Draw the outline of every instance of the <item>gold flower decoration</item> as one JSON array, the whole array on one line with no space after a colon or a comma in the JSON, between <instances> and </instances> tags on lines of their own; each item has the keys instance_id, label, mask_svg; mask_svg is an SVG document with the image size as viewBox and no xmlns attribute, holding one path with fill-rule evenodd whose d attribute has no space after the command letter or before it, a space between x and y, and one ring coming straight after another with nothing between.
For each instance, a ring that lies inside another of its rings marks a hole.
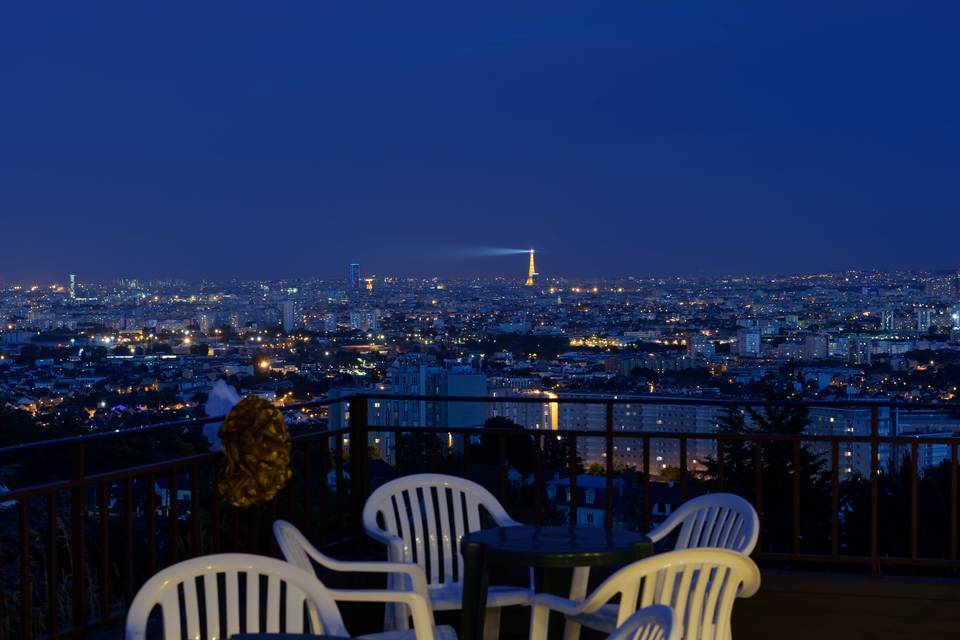
<instances>
[{"instance_id":1,"label":"gold flower decoration","mask_svg":"<svg viewBox=\"0 0 960 640\"><path fill-rule=\"evenodd\" d=\"M291 440L283 415L270 402L255 396L247 396L234 406L219 429L224 460L217 483L218 491L232 506L247 507L269 501L285 486L290 477Z\"/></svg>"}]
</instances>

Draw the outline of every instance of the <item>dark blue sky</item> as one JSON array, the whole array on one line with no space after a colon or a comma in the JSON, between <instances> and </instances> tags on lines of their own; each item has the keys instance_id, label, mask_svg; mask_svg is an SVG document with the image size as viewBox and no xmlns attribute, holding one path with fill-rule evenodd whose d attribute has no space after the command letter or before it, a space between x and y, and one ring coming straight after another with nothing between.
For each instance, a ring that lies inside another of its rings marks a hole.
<instances>
[{"instance_id":1,"label":"dark blue sky","mask_svg":"<svg viewBox=\"0 0 960 640\"><path fill-rule=\"evenodd\" d=\"M6 0L0 11L0 280L62 279L69 270L89 279L117 276L343 276L346 262L358 260L366 273L480 275L522 273L524 258L475 258L474 246L537 246L545 275L698 274L807 271L861 267L955 267L960 223L960 11L956 2L482 2L469 7L457 2L49 2Z\"/></svg>"}]
</instances>

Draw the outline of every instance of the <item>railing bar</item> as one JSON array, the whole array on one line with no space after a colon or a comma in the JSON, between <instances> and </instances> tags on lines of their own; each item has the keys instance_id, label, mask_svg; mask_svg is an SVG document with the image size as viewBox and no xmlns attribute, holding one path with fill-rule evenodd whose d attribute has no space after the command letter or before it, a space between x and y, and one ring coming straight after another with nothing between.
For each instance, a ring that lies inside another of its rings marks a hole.
<instances>
[{"instance_id":1,"label":"railing bar","mask_svg":"<svg viewBox=\"0 0 960 640\"><path fill-rule=\"evenodd\" d=\"M687 471L688 467L687 458L687 438L681 437L679 441L680 449L679 486L680 497L681 503L687 501Z\"/></svg>"},{"instance_id":2,"label":"railing bar","mask_svg":"<svg viewBox=\"0 0 960 640\"><path fill-rule=\"evenodd\" d=\"M150 473L147 478L147 531L148 553L148 565L149 575L154 575L157 570L156 535L156 474Z\"/></svg>"},{"instance_id":3,"label":"railing bar","mask_svg":"<svg viewBox=\"0 0 960 640\"><path fill-rule=\"evenodd\" d=\"M606 432L605 447L605 488L606 494L605 517L605 525L608 529L613 527L614 519L614 491L613 487L614 467L614 406L612 402L607 402L605 406L605 428Z\"/></svg>"},{"instance_id":4,"label":"railing bar","mask_svg":"<svg viewBox=\"0 0 960 640\"><path fill-rule=\"evenodd\" d=\"M463 460L464 468L464 476L468 479L470 478L472 459L472 442L471 435L465 433L463 437L464 447L464 456ZM399 457L398 455L397 469L396 474L400 475L399 466Z\"/></svg>"},{"instance_id":5,"label":"railing bar","mask_svg":"<svg viewBox=\"0 0 960 640\"><path fill-rule=\"evenodd\" d=\"M330 455L329 442L329 438L324 438L319 441L320 452L319 453L320 472L319 477L319 518L309 518L314 528L325 525L328 520L329 488L327 480L329 472ZM308 508L312 507L312 502L308 502ZM313 487L314 483L311 479L310 487Z\"/></svg>"},{"instance_id":6,"label":"railing bar","mask_svg":"<svg viewBox=\"0 0 960 640\"><path fill-rule=\"evenodd\" d=\"M47 591L47 626L48 634L53 635L57 633L59 625L57 587L59 583L58 568L57 529L57 492L50 492L47 497L47 565L46 569Z\"/></svg>"},{"instance_id":7,"label":"railing bar","mask_svg":"<svg viewBox=\"0 0 960 640\"><path fill-rule=\"evenodd\" d=\"M951 444L951 453L950 504L950 560L957 561L957 503L960 498L958 495L958 456L957 443Z\"/></svg>"},{"instance_id":8,"label":"railing bar","mask_svg":"<svg viewBox=\"0 0 960 640\"><path fill-rule=\"evenodd\" d=\"M270 501L271 515L271 523L278 520L278 508L280 497L280 495L275 495L273 499ZM280 551L276 539L273 535L268 535L268 537L271 554L275 557L280 555Z\"/></svg>"},{"instance_id":9,"label":"railing bar","mask_svg":"<svg viewBox=\"0 0 960 640\"><path fill-rule=\"evenodd\" d=\"M879 481L879 408L872 405L871 411L870 460L871 487L870 496L870 544L871 572L875 575L879 575L879 548L878 525Z\"/></svg>"},{"instance_id":10,"label":"railing bar","mask_svg":"<svg viewBox=\"0 0 960 640\"><path fill-rule=\"evenodd\" d=\"M426 435L427 439L428 457L428 462L429 468L432 473L436 473L437 467L437 441L436 443L437 433L430 433Z\"/></svg>"},{"instance_id":11,"label":"railing bar","mask_svg":"<svg viewBox=\"0 0 960 640\"><path fill-rule=\"evenodd\" d=\"M725 452L723 451L721 442L719 439L716 441L717 461L718 489L722 493L725 489Z\"/></svg>"},{"instance_id":12,"label":"railing bar","mask_svg":"<svg viewBox=\"0 0 960 640\"><path fill-rule=\"evenodd\" d=\"M649 531L651 527L650 478L650 437L644 434L643 439L643 502L644 506L643 517L643 523L644 531Z\"/></svg>"},{"instance_id":13,"label":"railing bar","mask_svg":"<svg viewBox=\"0 0 960 640\"><path fill-rule=\"evenodd\" d=\"M349 446L350 468L350 522L351 532L357 544L362 544L365 539L362 521L363 506L367 496L369 433L369 403L367 397L363 395L357 395L349 401L350 419L350 435Z\"/></svg>"},{"instance_id":14,"label":"railing bar","mask_svg":"<svg viewBox=\"0 0 960 640\"><path fill-rule=\"evenodd\" d=\"M73 462L75 486L73 490L71 522L73 548L71 554L73 598L73 615L75 624L84 624L86 620L86 582L85 569L86 563L84 539L85 535L85 528L84 523L86 508L86 501L85 488L83 484L85 465L85 446L82 442L75 448Z\"/></svg>"},{"instance_id":15,"label":"railing bar","mask_svg":"<svg viewBox=\"0 0 960 640\"><path fill-rule=\"evenodd\" d=\"M917 559L918 555L918 477L919 473L918 464L918 444L916 441L911 444L911 485L910 489L911 495L911 559Z\"/></svg>"},{"instance_id":16,"label":"railing bar","mask_svg":"<svg viewBox=\"0 0 960 640\"><path fill-rule=\"evenodd\" d=\"M214 461L210 466L209 470L211 479L210 486L211 504L211 549L213 553L220 553L222 548L221 515L221 502L219 490L217 486L218 464Z\"/></svg>"},{"instance_id":17,"label":"railing bar","mask_svg":"<svg viewBox=\"0 0 960 640\"><path fill-rule=\"evenodd\" d=\"M303 480L302 484L303 506L303 513L299 524L301 525L308 535L314 534L315 522L316 518L311 516L313 512L313 503L312 474L313 470L311 450L312 450L311 442L305 442L303 448ZM321 517L325 517L325 513L321 510Z\"/></svg>"},{"instance_id":18,"label":"railing bar","mask_svg":"<svg viewBox=\"0 0 960 640\"><path fill-rule=\"evenodd\" d=\"M224 416L217 416L160 423L121 430L51 439L42 441L0 447L0 455L19 453L36 448L74 444L102 439L124 438L163 429L196 426L222 421ZM631 403L641 405L666 404L685 406L737 407L743 403L736 400L693 398L671 398L668 403L661 398L650 398L637 397L617 401L618 404ZM750 403L755 407L790 407L861 408L868 405L872 410L876 406L857 400L844 401L828 400L768 401L757 400ZM368 397L390 400L438 401L453 402L502 401L502 399L485 396L427 396L392 394L369 394ZM943 404L927 402L906 402L892 401L884 405L894 409L917 410L943 410ZM320 407L346 401L355 396L331 398L285 406L283 411L293 411L306 408ZM603 402L602 400L579 398L561 398L551 401L559 404L588 405ZM510 398L510 403L523 404L542 404L541 398ZM940 439L942 444L950 444L946 439ZM330 430L330 434L341 430ZM309 435L294 438L313 437Z\"/></svg>"},{"instance_id":19,"label":"railing bar","mask_svg":"<svg viewBox=\"0 0 960 640\"><path fill-rule=\"evenodd\" d=\"M178 483L177 479L178 467L175 466L170 473L168 514L171 542L171 556L170 563L176 563L179 559L179 530L177 497L178 491Z\"/></svg>"},{"instance_id":20,"label":"railing bar","mask_svg":"<svg viewBox=\"0 0 960 640\"><path fill-rule=\"evenodd\" d=\"M20 548L19 552L20 566L20 589L21 637L27 639L32 638L33 633L32 606L32 585L30 567L30 536L29 507L27 499L20 499L19 504L19 525Z\"/></svg>"},{"instance_id":21,"label":"railing bar","mask_svg":"<svg viewBox=\"0 0 960 640\"><path fill-rule=\"evenodd\" d=\"M578 471L577 458L577 436L573 434L568 437L569 451L569 468L570 490L570 524L574 525L578 524L577 511L578 500L577 491L577 475Z\"/></svg>"},{"instance_id":22,"label":"railing bar","mask_svg":"<svg viewBox=\"0 0 960 640\"><path fill-rule=\"evenodd\" d=\"M251 540L249 547L245 550L247 553L260 554L260 534L263 524L263 505L257 505L249 509L248 513L252 511L252 516L253 524L250 526Z\"/></svg>"},{"instance_id":23,"label":"railing bar","mask_svg":"<svg viewBox=\"0 0 960 640\"><path fill-rule=\"evenodd\" d=\"M240 510L237 506L230 505L231 521L233 531L233 535L229 549L231 552L238 552L243 550L243 547L241 543L241 531Z\"/></svg>"},{"instance_id":24,"label":"railing bar","mask_svg":"<svg viewBox=\"0 0 960 640\"><path fill-rule=\"evenodd\" d=\"M839 555L839 514L840 492L839 453L839 442L833 442L831 446L831 483L832 495L831 540L831 552L833 556Z\"/></svg>"},{"instance_id":25,"label":"railing bar","mask_svg":"<svg viewBox=\"0 0 960 640\"><path fill-rule=\"evenodd\" d=\"M100 560L100 617L104 618L108 615L110 608L109 593L110 589L109 568L109 521L108 502L109 484L101 482L98 486L98 496Z\"/></svg>"},{"instance_id":26,"label":"railing bar","mask_svg":"<svg viewBox=\"0 0 960 640\"><path fill-rule=\"evenodd\" d=\"M337 508L340 509L343 503L344 489L343 460L344 447L342 435L337 435L335 441L335 456L336 482Z\"/></svg>"},{"instance_id":27,"label":"railing bar","mask_svg":"<svg viewBox=\"0 0 960 640\"><path fill-rule=\"evenodd\" d=\"M799 438L794 442L792 463L793 469L792 487L793 495L793 536L792 547L794 555L799 555L800 551L800 479L801 463L800 456L801 448Z\"/></svg>"},{"instance_id":28,"label":"railing bar","mask_svg":"<svg viewBox=\"0 0 960 640\"><path fill-rule=\"evenodd\" d=\"M505 437L501 434L497 438L498 473L499 495L499 499L502 504L506 505L507 501L507 467L505 451Z\"/></svg>"},{"instance_id":29,"label":"railing bar","mask_svg":"<svg viewBox=\"0 0 960 640\"><path fill-rule=\"evenodd\" d=\"M190 516L191 524L191 551L194 556L199 556L204 552L201 548L200 511L199 499L200 493L200 478L199 463L195 462L191 465L191 512Z\"/></svg>"},{"instance_id":30,"label":"railing bar","mask_svg":"<svg viewBox=\"0 0 960 640\"><path fill-rule=\"evenodd\" d=\"M394 473L395 477L401 477L402 456L403 444L403 432L394 432ZM469 456L468 448L465 444L465 456Z\"/></svg>"},{"instance_id":31,"label":"railing bar","mask_svg":"<svg viewBox=\"0 0 960 640\"><path fill-rule=\"evenodd\" d=\"M755 496L755 507L760 517L761 524L763 521L764 512L763 505L763 478L762 457L761 442L755 441L753 446ZM762 548L761 544L763 537L763 526L761 526L758 535L757 548Z\"/></svg>"},{"instance_id":32,"label":"railing bar","mask_svg":"<svg viewBox=\"0 0 960 640\"><path fill-rule=\"evenodd\" d=\"M133 508L134 495L133 488L133 478L127 478L124 485L125 520L124 524L125 528L124 559L125 588L124 592L126 601L129 604L133 599L134 595L134 557L133 548L134 526L133 521L134 517Z\"/></svg>"},{"instance_id":33,"label":"railing bar","mask_svg":"<svg viewBox=\"0 0 960 640\"><path fill-rule=\"evenodd\" d=\"M542 520L542 504L543 482L542 455L541 447L543 446L544 440L542 434L536 433L534 437L534 520L535 524L540 524ZM465 446L465 451L469 447Z\"/></svg>"}]
</instances>

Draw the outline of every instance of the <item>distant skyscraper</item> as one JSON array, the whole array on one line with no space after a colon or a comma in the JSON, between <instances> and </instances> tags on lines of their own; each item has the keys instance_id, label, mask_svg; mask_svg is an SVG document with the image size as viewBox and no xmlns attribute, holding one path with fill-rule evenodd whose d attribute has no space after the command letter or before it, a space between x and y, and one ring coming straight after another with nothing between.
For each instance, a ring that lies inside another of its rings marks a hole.
<instances>
[{"instance_id":1,"label":"distant skyscraper","mask_svg":"<svg viewBox=\"0 0 960 640\"><path fill-rule=\"evenodd\" d=\"M761 353L761 331L757 328L742 328L737 331L737 342L738 352L741 357L758 357Z\"/></svg>"},{"instance_id":2,"label":"distant skyscraper","mask_svg":"<svg viewBox=\"0 0 960 640\"><path fill-rule=\"evenodd\" d=\"M806 360L822 360L828 357L829 342L827 335L809 335L804 337L803 358Z\"/></svg>"},{"instance_id":3,"label":"distant skyscraper","mask_svg":"<svg viewBox=\"0 0 960 640\"><path fill-rule=\"evenodd\" d=\"M916 313L916 331L920 333L925 333L929 331L931 327L931 309L927 308L919 308Z\"/></svg>"},{"instance_id":4,"label":"distant skyscraper","mask_svg":"<svg viewBox=\"0 0 960 640\"><path fill-rule=\"evenodd\" d=\"M359 289L361 285L360 267L359 263L351 263L348 268L348 281L350 289Z\"/></svg>"},{"instance_id":5,"label":"distant skyscraper","mask_svg":"<svg viewBox=\"0 0 960 640\"><path fill-rule=\"evenodd\" d=\"M296 303L292 300L287 300L283 302L282 309L282 323L284 332L291 332L297 327L296 308Z\"/></svg>"},{"instance_id":6,"label":"distant skyscraper","mask_svg":"<svg viewBox=\"0 0 960 640\"><path fill-rule=\"evenodd\" d=\"M76 298L76 274L69 274L69 296L72 300Z\"/></svg>"},{"instance_id":7,"label":"distant skyscraper","mask_svg":"<svg viewBox=\"0 0 960 640\"><path fill-rule=\"evenodd\" d=\"M534 249L530 249L529 254L529 262L528 275L524 286L530 287L534 286L535 282L535 277L539 275L536 271L535 267L534 254Z\"/></svg>"},{"instance_id":8,"label":"distant skyscraper","mask_svg":"<svg viewBox=\"0 0 960 640\"><path fill-rule=\"evenodd\" d=\"M850 361L854 364L871 364L872 358L873 342L871 338L867 336L858 336L850 342Z\"/></svg>"},{"instance_id":9,"label":"distant skyscraper","mask_svg":"<svg viewBox=\"0 0 960 640\"><path fill-rule=\"evenodd\" d=\"M894 322L894 311L891 309L883 309L881 316L881 329L884 331L891 331L895 329Z\"/></svg>"}]
</instances>

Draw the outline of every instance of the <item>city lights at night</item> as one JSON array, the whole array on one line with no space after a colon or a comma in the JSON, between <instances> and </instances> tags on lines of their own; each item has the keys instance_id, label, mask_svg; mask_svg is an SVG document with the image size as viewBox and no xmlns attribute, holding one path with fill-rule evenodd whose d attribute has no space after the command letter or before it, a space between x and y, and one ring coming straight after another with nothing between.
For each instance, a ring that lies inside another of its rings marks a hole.
<instances>
[{"instance_id":1,"label":"city lights at night","mask_svg":"<svg viewBox=\"0 0 960 640\"><path fill-rule=\"evenodd\" d=\"M440 2L104 3L10 0L0 9L0 638L283 640L294 637L412 640L778 640L960 637L960 216L960 6L949 2L444 3Z\"/></svg>"}]
</instances>

